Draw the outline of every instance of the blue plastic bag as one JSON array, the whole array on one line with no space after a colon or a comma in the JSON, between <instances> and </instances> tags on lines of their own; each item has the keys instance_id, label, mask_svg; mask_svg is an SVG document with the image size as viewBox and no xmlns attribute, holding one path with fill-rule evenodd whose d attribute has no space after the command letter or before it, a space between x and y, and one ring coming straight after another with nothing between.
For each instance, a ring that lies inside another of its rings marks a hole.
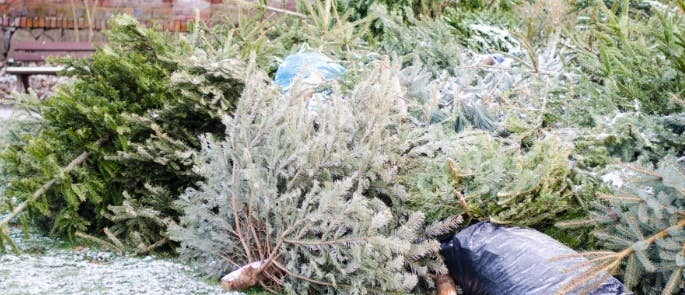
<instances>
[{"instance_id":1,"label":"blue plastic bag","mask_svg":"<svg viewBox=\"0 0 685 295\"><path fill-rule=\"evenodd\" d=\"M288 91L296 79L300 79L307 84L317 85L322 82L331 80L339 77L346 72L345 68L326 56L312 51L307 52L301 51L300 52L286 57L283 63L279 66L275 75L275 81L284 91Z\"/></svg>"}]
</instances>

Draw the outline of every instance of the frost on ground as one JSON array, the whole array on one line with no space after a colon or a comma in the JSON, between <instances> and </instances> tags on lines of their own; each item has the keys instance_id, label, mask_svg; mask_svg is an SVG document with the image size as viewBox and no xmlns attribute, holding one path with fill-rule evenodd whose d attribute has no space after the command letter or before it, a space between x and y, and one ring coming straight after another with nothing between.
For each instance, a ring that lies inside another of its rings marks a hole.
<instances>
[{"instance_id":1,"label":"frost on ground","mask_svg":"<svg viewBox=\"0 0 685 295\"><path fill-rule=\"evenodd\" d=\"M12 118L15 113L12 109L5 107L4 108L1 104L0 106L0 120L7 120L11 118Z\"/></svg>"},{"instance_id":2,"label":"frost on ground","mask_svg":"<svg viewBox=\"0 0 685 295\"><path fill-rule=\"evenodd\" d=\"M205 281L188 266L174 261L150 256L141 258L137 257L119 256L107 251L82 249L75 248L70 245L33 233L27 240L18 229L13 229L12 235L22 250L22 254L0 254L0 293L5 295L16 294L213 294L240 294L238 293L225 293L218 284L213 284Z\"/></svg>"}]
</instances>

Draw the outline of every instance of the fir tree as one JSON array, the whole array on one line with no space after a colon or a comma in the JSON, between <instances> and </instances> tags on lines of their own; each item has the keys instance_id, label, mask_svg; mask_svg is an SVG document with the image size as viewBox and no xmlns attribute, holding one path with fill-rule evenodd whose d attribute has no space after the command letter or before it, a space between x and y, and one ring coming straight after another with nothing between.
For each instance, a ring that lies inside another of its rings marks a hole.
<instances>
[{"instance_id":1,"label":"fir tree","mask_svg":"<svg viewBox=\"0 0 685 295\"><path fill-rule=\"evenodd\" d=\"M238 61L203 55L202 46L175 39L142 27L130 15L113 18L108 45L97 51L91 59L69 60L67 74L75 78L74 84L64 86L50 100L34 102L32 109L42 117L40 134L29 141L12 145L2 154L9 183L5 199L28 203L28 210L20 216L23 221L33 220L41 227L72 239L77 232L82 235L107 233L114 244L125 244L143 252L165 244L165 227L180 213L173 204L178 195L201 178L192 171L195 150L200 148L199 135L207 133L223 134L221 116L232 111L235 101L242 90L242 82L234 78L244 69ZM87 159L67 174L62 168L83 153L88 153ZM49 181L55 184L35 199L30 196ZM190 55L189 50L195 48L200 52Z\"/></svg>"},{"instance_id":2,"label":"fir tree","mask_svg":"<svg viewBox=\"0 0 685 295\"><path fill-rule=\"evenodd\" d=\"M247 71L247 85L233 115L225 118L226 140L205 137L196 171L206 179L197 189L191 188L178 201L184 212L179 225L171 227L171 236L181 243L180 252L183 257L201 265L204 270L215 276L235 269L241 276L225 276L225 287L243 289L258 284L273 291L282 289L291 294L322 293L378 294L407 293L419 287L431 286L430 274L447 271L438 257L439 243L429 237L453 230L459 219L450 219L424 229L424 214L408 212L400 206L407 193L397 180L407 146L407 137L413 127L402 102L396 68L379 62L373 71L344 98L337 87L327 99L325 107L313 114L307 107L307 93L294 88L289 95L281 94L264 75L253 69Z\"/></svg>"},{"instance_id":3,"label":"fir tree","mask_svg":"<svg viewBox=\"0 0 685 295\"><path fill-rule=\"evenodd\" d=\"M396 54L402 58L404 64L409 65L416 57L436 77L444 70L451 71L459 64L461 58L461 51L462 47L452 35L448 24L438 19L425 19L417 20L411 12L407 13L409 17L408 23L403 22L401 16L395 11L389 11L383 6L377 5L372 7L373 15L377 15L382 26L382 31L380 35L380 46L388 54Z\"/></svg>"},{"instance_id":4,"label":"fir tree","mask_svg":"<svg viewBox=\"0 0 685 295\"><path fill-rule=\"evenodd\" d=\"M616 1L610 7L601 1L596 1L588 8L584 9L579 21L586 29L570 37L577 48L578 66L583 74L578 89L581 101L575 107L581 107L580 111L596 110L599 116L612 111L637 111L649 114L665 115L680 112L683 107L678 101L685 91L685 69L683 61L685 57L685 16L683 1L662 4L653 3L646 6L650 12L646 14L632 6L630 1Z\"/></svg>"},{"instance_id":5,"label":"fir tree","mask_svg":"<svg viewBox=\"0 0 685 295\"><path fill-rule=\"evenodd\" d=\"M685 209L685 159L667 156L660 162L656 170L634 164L624 164L619 172L622 181L616 183L614 194L600 194L598 198L604 202L597 204L597 210L593 212L590 220L580 220L566 223L561 226L574 226L592 223L600 225L595 235L609 251L595 251L578 254L592 259L592 265L578 265L583 271L581 275L564 289L570 291L588 281L599 281L603 272L616 273L621 272L626 286L631 289L635 288L646 294L660 293L665 294L681 293L683 289L683 267L685 267L685 221L682 216Z\"/></svg>"},{"instance_id":6,"label":"fir tree","mask_svg":"<svg viewBox=\"0 0 685 295\"><path fill-rule=\"evenodd\" d=\"M423 157L415 157L409 168L415 170L402 180L408 185L411 196L409 202L414 208L426 213L430 221L443 219L453 215L463 215L469 220L474 222L485 220L501 223L544 228L549 222L560 218L574 207L583 210L576 200L581 192L575 191L571 185L572 172L569 157L571 147L560 142L558 138L551 137L536 141L529 152L522 152L516 145L481 131L467 131L456 136L451 136L440 131L435 131L424 138L442 138L441 142L435 141L418 151L425 153Z\"/></svg>"}]
</instances>

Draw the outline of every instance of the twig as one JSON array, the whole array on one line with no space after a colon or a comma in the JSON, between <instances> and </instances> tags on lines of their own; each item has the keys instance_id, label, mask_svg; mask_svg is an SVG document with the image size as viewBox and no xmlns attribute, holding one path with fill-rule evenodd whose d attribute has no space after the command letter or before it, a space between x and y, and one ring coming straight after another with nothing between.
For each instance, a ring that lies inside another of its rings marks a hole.
<instances>
[{"instance_id":1,"label":"twig","mask_svg":"<svg viewBox=\"0 0 685 295\"><path fill-rule=\"evenodd\" d=\"M236 196L238 192L235 185L238 181L237 176L238 171L237 170L239 163L235 162L234 161L232 169L232 179L231 204L231 208L233 212L234 217L234 221L236 229L236 232L250 263L254 262L254 258L252 256L252 252L250 248L242 234L242 231L240 219L237 209L238 204L237 203Z\"/></svg>"},{"instance_id":2,"label":"twig","mask_svg":"<svg viewBox=\"0 0 685 295\"><path fill-rule=\"evenodd\" d=\"M91 14L89 6L89 1L87 0L83 0L84 8L84 10L86 14L86 20L88 23L88 42L92 42L93 33L92 22Z\"/></svg>"},{"instance_id":3,"label":"twig","mask_svg":"<svg viewBox=\"0 0 685 295\"><path fill-rule=\"evenodd\" d=\"M603 193L598 193L597 196L598 198L606 200L617 200L633 202L643 202L643 200L638 197L629 196L625 195L611 195Z\"/></svg>"},{"instance_id":4,"label":"twig","mask_svg":"<svg viewBox=\"0 0 685 295\"><path fill-rule=\"evenodd\" d=\"M274 294L279 294L279 292L268 286L265 283L261 281L259 281L260 286L266 290L268 292ZM265 272L264 274L266 274Z\"/></svg>"},{"instance_id":5,"label":"twig","mask_svg":"<svg viewBox=\"0 0 685 295\"><path fill-rule=\"evenodd\" d=\"M281 256L279 249L284 242L286 237L294 230L301 225L301 223L305 221L304 219L300 219L294 223L282 233L276 245L274 246L267 259L261 261L264 261L256 273L257 275L263 273L272 264L276 262L275 260Z\"/></svg>"},{"instance_id":6,"label":"twig","mask_svg":"<svg viewBox=\"0 0 685 295\"><path fill-rule=\"evenodd\" d=\"M263 9L275 12L299 17L304 18L308 18L306 15L296 12L285 9L278 8L259 3L248 2L243 0L237 0L236 2L241 5L246 4L249 6L256 6Z\"/></svg>"},{"instance_id":7,"label":"twig","mask_svg":"<svg viewBox=\"0 0 685 295\"><path fill-rule=\"evenodd\" d=\"M644 174L655 177L655 178L660 179L662 178L662 176L656 172L653 171L648 169L643 168L638 166L627 164L619 164L625 168Z\"/></svg>"},{"instance_id":8,"label":"twig","mask_svg":"<svg viewBox=\"0 0 685 295\"><path fill-rule=\"evenodd\" d=\"M89 32L88 41L91 43L94 35L93 28L94 30L94 21L93 16L94 18L95 11L98 5L99 0L95 0L92 6L89 9L88 0L84 0L84 3L86 15L87 22L88 20Z\"/></svg>"},{"instance_id":9,"label":"twig","mask_svg":"<svg viewBox=\"0 0 685 295\"><path fill-rule=\"evenodd\" d=\"M258 252L260 259L264 259L265 257L265 253L263 250L261 243L254 227L255 225L251 217L250 212L246 213L248 221L247 226L247 227L252 235L253 238L257 247Z\"/></svg>"},{"instance_id":10,"label":"twig","mask_svg":"<svg viewBox=\"0 0 685 295\"><path fill-rule=\"evenodd\" d=\"M123 249L125 248L122 242L106 227L103 230L103 231L109 240L111 240L113 244L117 246L118 248Z\"/></svg>"},{"instance_id":11,"label":"twig","mask_svg":"<svg viewBox=\"0 0 685 295\"><path fill-rule=\"evenodd\" d=\"M70 0L74 22L75 40L77 42L81 41L78 39L80 39L78 31L78 20L76 12L76 8L74 2L74 0Z\"/></svg>"},{"instance_id":12,"label":"twig","mask_svg":"<svg viewBox=\"0 0 685 295\"><path fill-rule=\"evenodd\" d=\"M606 255L608 256L595 258L591 261L610 260L599 264L582 273L561 289L558 294L566 294L576 289L586 282L593 280L600 276L602 277L606 275L605 273L615 273L616 269L620 266L623 259L633 254L636 250L631 245L620 252ZM676 229L682 229L685 225L685 218L684 220L680 220L674 225L668 227L642 241L648 247L657 240L668 236L670 231ZM580 268L587 266L587 262L580 263ZM576 265L574 269L578 269L578 265Z\"/></svg>"},{"instance_id":13,"label":"twig","mask_svg":"<svg viewBox=\"0 0 685 295\"><path fill-rule=\"evenodd\" d=\"M682 105L685 106L685 100L679 97L675 94L671 94L670 98L677 103Z\"/></svg>"},{"instance_id":14,"label":"twig","mask_svg":"<svg viewBox=\"0 0 685 295\"><path fill-rule=\"evenodd\" d=\"M335 284L328 282L317 280L310 278L297 274L294 273L290 271L284 266L279 263L274 261L273 264L275 266L279 269L283 271L288 275L299 279L313 283L320 285L327 286L336 286Z\"/></svg>"},{"instance_id":15,"label":"twig","mask_svg":"<svg viewBox=\"0 0 685 295\"><path fill-rule=\"evenodd\" d=\"M282 240L286 243L304 246L316 246L331 245L347 243L354 242L365 241L369 238L363 237L359 237L355 238L335 239L334 240L326 241L314 241L294 240L286 239Z\"/></svg>"},{"instance_id":16,"label":"twig","mask_svg":"<svg viewBox=\"0 0 685 295\"><path fill-rule=\"evenodd\" d=\"M241 265L238 264L232 260L232 259L220 252L216 252L215 254L233 265L237 268L239 268Z\"/></svg>"},{"instance_id":17,"label":"twig","mask_svg":"<svg viewBox=\"0 0 685 295\"><path fill-rule=\"evenodd\" d=\"M113 244L108 242L104 240L91 235L86 234L82 232L77 232L74 234L78 237L94 242L119 253L122 253L124 249L122 249Z\"/></svg>"},{"instance_id":18,"label":"twig","mask_svg":"<svg viewBox=\"0 0 685 295\"><path fill-rule=\"evenodd\" d=\"M135 252L136 255L140 255L141 254L150 252L164 245L169 242L168 238L164 238L156 242L151 245L147 246L144 250Z\"/></svg>"},{"instance_id":19,"label":"twig","mask_svg":"<svg viewBox=\"0 0 685 295\"><path fill-rule=\"evenodd\" d=\"M0 223L0 228L7 224L26 208L30 203L36 200L41 196L47 192L57 181L57 179L53 178L42 186L32 194L32 196L13 209L11 213L4 218ZM69 173L75 169L81 164L89 157L90 153L86 151L84 151L76 158L69 163L59 174L65 174ZM94 144L97 146L101 145L104 140L100 139Z\"/></svg>"},{"instance_id":20,"label":"twig","mask_svg":"<svg viewBox=\"0 0 685 295\"><path fill-rule=\"evenodd\" d=\"M294 273L290 271L284 266L278 262L274 262L274 266L279 269L286 273L286 274L299 279L320 285L332 287L342 287L351 288L352 286L347 284L335 283L327 282L314 279L300 275ZM385 294L406 294L407 292L396 291L390 290L381 290L371 287L366 286L366 291L373 291L374 293Z\"/></svg>"}]
</instances>

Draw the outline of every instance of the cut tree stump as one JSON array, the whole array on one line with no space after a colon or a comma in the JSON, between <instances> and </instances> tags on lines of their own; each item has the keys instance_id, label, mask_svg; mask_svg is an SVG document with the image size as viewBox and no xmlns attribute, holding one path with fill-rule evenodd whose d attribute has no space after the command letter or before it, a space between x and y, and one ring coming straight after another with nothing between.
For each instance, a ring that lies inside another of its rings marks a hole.
<instances>
[{"instance_id":1,"label":"cut tree stump","mask_svg":"<svg viewBox=\"0 0 685 295\"><path fill-rule=\"evenodd\" d=\"M228 274L221 278L221 285L225 290L230 291L238 291L250 289L258 284L260 277L260 272L263 262L264 261L257 261L246 265Z\"/></svg>"},{"instance_id":2,"label":"cut tree stump","mask_svg":"<svg viewBox=\"0 0 685 295\"><path fill-rule=\"evenodd\" d=\"M449 274L445 274L439 276L435 279L438 292L438 295L458 295L456 285L454 281Z\"/></svg>"}]
</instances>

